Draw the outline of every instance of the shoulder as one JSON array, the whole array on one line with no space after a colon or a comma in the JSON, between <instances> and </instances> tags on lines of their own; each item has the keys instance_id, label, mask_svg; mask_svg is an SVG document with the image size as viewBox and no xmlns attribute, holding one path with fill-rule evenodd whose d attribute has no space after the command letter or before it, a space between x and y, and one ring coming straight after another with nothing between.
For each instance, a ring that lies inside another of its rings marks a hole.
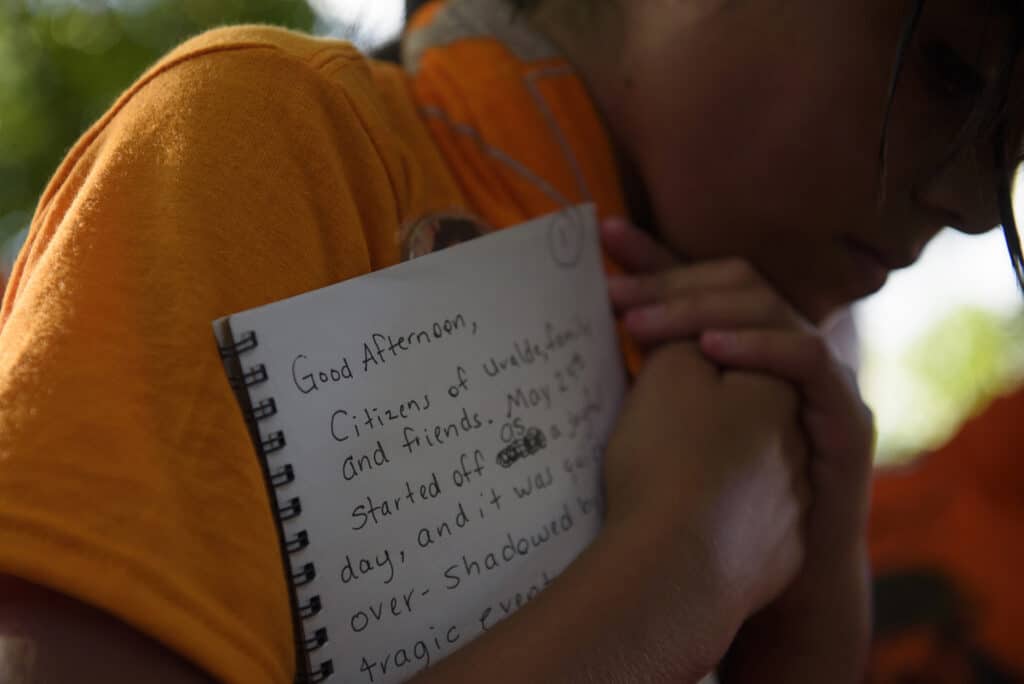
<instances>
[{"instance_id":1,"label":"shoulder","mask_svg":"<svg viewBox=\"0 0 1024 684\"><path fill-rule=\"evenodd\" d=\"M290 199L298 202L301 194L337 192L325 178L393 204L397 201L388 170L401 167L400 149L393 141L398 137L389 124L368 59L350 43L264 26L242 26L212 30L183 43L146 71L78 141L55 174L40 203L39 217L43 216L56 197L88 187L90 178L119 177L148 192L186 196L228 186L234 193L221 194L219 206L231 209L233 199L248 201L256 189L303 188Z\"/></svg>"},{"instance_id":2,"label":"shoulder","mask_svg":"<svg viewBox=\"0 0 1024 684\"><path fill-rule=\"evenodd\" d=\"M314 75L326 81L340 80L336 85L357 88L369 86L369 59L350 43L342 40L319 37L277 27L260 25L244 25L214 29L193 37L172 50L145 73L137 85L143 85L150 79L183 66L188 67L200 66L205 73L223 78L235 78L243 76L260 80L274 75L274 69L285 69L297 74Z\"/></svg>"},{"instance_id":3,"label":"shoulder","mask_svg":"<svg viewBox=\"0 0 1024 684\"><path fill-rule=\"evenodd\" d=\"M155 118L163 124L187 122L193 127L197 120L208 119L221 126L245 124L250 130L264 135L292 124L315 126L328 123L336 109L346 109L373 97L374 86L367 59L348 42L319 38L268 26L241 26L214 30L195 37L170 52L129 88L97 126L101 130L108 124L121 124L143 114L150 131Z\"/></svg>"},{"instance_id":4,"label":"shoulder","mask_svg":"<svg viewBox=\"0 0 1024 684\"><path fill-rule=\"evenodd\" d=\"M368 58L349 42L332 38L317 37L277 27L256 25L246 25L215 29L201 34L185 42L167 54L142 77L138 85L144 86L148 80L166 74L197 76L226 82L241 81L264 86L275 85L268 95L287 93L292 87L310 81L318 82L324 86L353 92L366 91L373 88ZM283 74L299 79L295 84L278 81Z\"/></svg>"},{"instance_id":5,"label":"shoulder","mask_svg":"<svg viewBox=\"0 0 1024 684\"><path fill-rule=\"evenodd\" d=\"M115 148L118 158L129 159L136 155L173 150L180 153L172 159L185 159L191 151L233 149L235 155L254 156L260 147L279 142L285 148L301 147L302 138L340 138L342 142L366 137L366 129L372 129L378 137L387 133L369 60L350 43L334 39L319 38L279 28L253 25L222 28L203 33L176 47L140 76L75 144L54 180L58 182L82 158L94 159L104 149Z\"/></svg>"}]
</instances>

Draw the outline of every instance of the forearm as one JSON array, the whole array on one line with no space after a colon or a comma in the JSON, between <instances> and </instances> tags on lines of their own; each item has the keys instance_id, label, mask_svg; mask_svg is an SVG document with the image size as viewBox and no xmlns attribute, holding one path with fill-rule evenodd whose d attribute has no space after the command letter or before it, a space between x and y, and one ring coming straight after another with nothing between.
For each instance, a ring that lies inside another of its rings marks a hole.
<instances>
[{"instance_id":1,"label":"forearm","mask_svg":"<svg viewBox=\"0 0 1024 684\"><path fill-rule=\"evenodd\" d=\"M682 572L669 561L673 551L640 534L625 530L608 530L539 597L473 643L415 679L416 684L436 684L453 681L522 682L651 682L696 683L714 667L736 630L716 612L713 587L701 586L701 572Z\"/></svg>"},{"instance_id":2,"label":"forearm","mask_svg":"<svg viewBox=\"0 0 1024 684\"><path fill-rule=\"evenodd\" d=\"M863 682L870 640L870 575L864 547L859 544L847 553L820 560L820 567L808 568L809 574L822 581L795 585L775 603L744 625L725 662L720 675L722 684L816 684L825 681L836 684Z\"/></svg>"},{"instance_id":3,"label":"forearm","mask_svg":"<svg viewBox=\"0 0 1024 684\"><path fill-rule=\"evenodd\" d=\"M213 681L179 656L125 624L91 607L59 594L17 579L0 575L0 682L7 684L56 684L62 682L74 682L82 684L117 682L146 682L150 684L206 684Z\"/></svg>"}]
</instances>

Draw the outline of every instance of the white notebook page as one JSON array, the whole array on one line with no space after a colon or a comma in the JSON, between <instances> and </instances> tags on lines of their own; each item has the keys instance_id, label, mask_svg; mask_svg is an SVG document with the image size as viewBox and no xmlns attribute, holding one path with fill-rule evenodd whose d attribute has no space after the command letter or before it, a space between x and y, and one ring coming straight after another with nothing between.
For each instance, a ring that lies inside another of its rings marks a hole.
<instances>
[{"instance_id":1,"label":"white notebook page","mask_svg":"<svg viewBox=\"0 0 1024 684\"><path fill-rule=\"evenodd\" d=\"M594 210L586 205L333 286L229 317L234 339L255 330L259 347L241 357L242 368L264 363L269 379L249 390L253 405L273 397L279 413L259 423L262 435L283 431L288 446L268 457L270 471L291 464L295 481L276 490L280 502L301 499L301 514L283 524L286 538L304 530L310 545L290 558L294 570L313 563L317 578L296 590L301 604L318 595L324 609L303 624L307 636L325 628L329 641L309 656L314 666L331 658L335 671L332 681L367 683L401 682L475 638L523 605L564 569L597 534L601 520L601 456L625 391L625 374L608 301Z\"/></svg>"}]
</instances>

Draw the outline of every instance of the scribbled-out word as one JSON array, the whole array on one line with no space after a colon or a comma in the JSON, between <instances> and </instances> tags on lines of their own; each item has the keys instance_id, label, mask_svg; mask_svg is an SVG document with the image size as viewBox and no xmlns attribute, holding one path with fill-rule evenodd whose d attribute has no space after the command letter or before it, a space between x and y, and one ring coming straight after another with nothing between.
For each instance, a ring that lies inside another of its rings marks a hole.
<instances>
[{"instance_id":1,"label":"scribbled-out word","mask_svg":"<svg viewBox=\"0 0 1024 684\"><path fill-rule=\"evenodd\" d=\"M497 463L504 468L509 468L516 462L531 455L535 454L547 446L547 440L543 432L537 428L530 428L522 438L514 441L501 450L497 456Z\"/></svg>"}]
</instances>

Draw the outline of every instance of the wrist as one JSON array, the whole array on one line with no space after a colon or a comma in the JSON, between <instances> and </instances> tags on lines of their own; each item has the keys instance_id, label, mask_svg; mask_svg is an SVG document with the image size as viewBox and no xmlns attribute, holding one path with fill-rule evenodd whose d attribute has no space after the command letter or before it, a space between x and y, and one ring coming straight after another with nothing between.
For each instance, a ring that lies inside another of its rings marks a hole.
<instances>
[{"instance_id":1,"label":"wrist","mask_svg":"<svg viewBox=\"0 0 1024 684\"><path fill-rule=\"evenodd\" d=\"M816 498L808 514L806 532L808 560L818 564L838 567L866 556L868 516L867 494L862 500L841 502L827 500L822 497Z\"/></svg>"},{"instance_id":2,"label":"wrist","mask_svg":"<svg viewBox=\"0 0 1024 684\"><path fill-rule=\"evenodd\" d=\"M828 544L816 539L809 545L802 570L798 579L819 579L825 582L849 581L855 578L867 578L869 570L868 550L866 535L862 533L855 534L851 533L847 536L834 536Z\"/></svg>"},{"instance_id":3,"label":"wrist","mask_svg":"<svg viewBox=\"0 0 1024 684\"><path fill-rule=\"evenodd\" d=\"M673 663L673 681L698 681L715 669L734 639L746 615L735 606L737 599L716 573L711 555L695 538L693 544L682 541L688 536L661 519L634 516L630 518L608 523L594 549L600 554L600 563L613 570L614 580L620 587L632 587L628 600L634 607L638 631L657 636Z\"/></svg>"},{"instance_id":4,"label":"wrist","mask_svg":"<svg viewBox=\"0 0 1024 684\"><path fill-rule=\"evenodd\" d=\"M798 684L824 681L855 684L863 679L870 642L870 574L866 551L862 543L831 554L810 558L795 582L777 601L749 620L743 627L726 660L722 681L726 684L753 682L760 684Z\"/></svg>"},{"instance_id":5,"label":"wrist","mask_svg":"<svg viewBox=\"0 0 1024 684\"><path fill-rule=\"evenodd\" d=\"M715 608L688 585L649 545L644 532L627 525L606 525L597 539L535 598L461 650L421 673L415 681L420 684L460 681L516 682L553 681L662 681L697 682L712 670L729 642L710 638L707 620Z\"/></svg>"},{"instance_id":6,"label":"wrist","mask_svg":"<svg viewBox=\"0 0 1024 684\"><path fill-rule=\"evenodd\" d=\"M866 545L863 539L849 545L825 550L817 549L806 557L804 566L797 578L777 602L776 610L796 619L799 615L830 614L866 620L869 611L870 589L870 569Z\"/></svg>"}]
</instances>

